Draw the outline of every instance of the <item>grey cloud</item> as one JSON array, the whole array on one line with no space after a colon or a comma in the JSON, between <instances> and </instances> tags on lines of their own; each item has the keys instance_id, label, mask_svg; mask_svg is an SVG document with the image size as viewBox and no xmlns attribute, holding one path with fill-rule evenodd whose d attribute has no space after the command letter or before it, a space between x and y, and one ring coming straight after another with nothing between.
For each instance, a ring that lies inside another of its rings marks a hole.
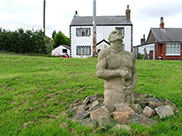
<instances>
[{"instance_id":1,"label":"grey cloud","mask_svg":"<svg viewBox=\"0 0 182 136\"><path fill-rule=\"evenodd\" d=\"M159 3L151 5L148 5L138 10L138 17L144 18L148 17L146 18L154 18L162 16L168 16L168 17L176 15L181 13L182 15L182 7L181 9L182 2L178 3L161 3L161 4Z\"/></svg>"},{"instance_id":2,"label":"grey cloud","mask_svg":"<svg viewBox=\"0 0 182 136\"><path fill-rule=\"evenodd\" d=\"M16 1L16 2L12 0L5 0L7 1L2 1L0 7L0 12L5 12L14 14L18 14L30 12L33 10L39 10L39 7L36 5L37 4L32 2L31 4L27 2L20 2Z\"/></svg>"}]
</instances>

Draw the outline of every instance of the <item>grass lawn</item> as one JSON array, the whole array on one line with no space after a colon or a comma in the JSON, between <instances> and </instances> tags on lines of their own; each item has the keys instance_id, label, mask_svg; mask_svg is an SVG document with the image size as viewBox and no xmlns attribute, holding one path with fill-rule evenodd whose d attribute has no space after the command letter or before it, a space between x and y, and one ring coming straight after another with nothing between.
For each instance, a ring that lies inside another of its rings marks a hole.
<instances>
[{"instance_id":1,"label":"grass lawn","mask_svg":"<svg viewBox=\"0 0 182 136\"><path fill-rule=\"evenodd\" d=\"M151 94L161 98L168 99L175 103L180 111L173 117L168 118L161 121L156 126L143 126L136 124L131 124L132 132L128 134L122 131L112 131L111 129L100 131L82 126L78 123L74 123L68 118L67 111L71 103L78 99L84 99L86 96L100 93L104 93L104 81L96 77L96 67L97 59L93 58L85 59L68 59L53 57L35 57L11 55L0 55L0 136L70 136L74 135L81 136L118 136L122 135L145 136L181 136L182 134L182 61L154 61L136 60L136 66L138 77L138 82L135 91L140 93Z\"/></svg>"}]
</instances>

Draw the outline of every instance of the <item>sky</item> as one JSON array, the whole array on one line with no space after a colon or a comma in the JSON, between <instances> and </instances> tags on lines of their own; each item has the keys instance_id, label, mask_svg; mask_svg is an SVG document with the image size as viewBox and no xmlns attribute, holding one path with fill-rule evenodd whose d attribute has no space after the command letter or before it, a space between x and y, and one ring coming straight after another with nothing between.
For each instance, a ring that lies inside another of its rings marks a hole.
<instances>
[{"instance_id":1,"label":"sky","mask_svg":"<svg viewBox=\"0 0 182 136\"><path fill-rule=\"evenodd\" d=\"M131 10L131 20L133 24L133 45L140 45L140 40L145 33L147 39L150 28L154 28L159 27L160 21L160 17L163 16L165 25L164 27L177 28L182 28L182 10L181 6L182 4L182 0L96 0L97 4L97 16L104 15L104 16L111 15L115 16L116 15L125 15L125 11L128 4ZM38 30L42 29L43 19L43 0L0 0L0 28L11 30L16 30L20 28L27 29L25 30L31 29ZM50 37L53 31L56 30L56 32L61 31L67 36L69 37L69 26L76 10L77 10L79 16L93 16L93 0L46 0L46 35Z\"/></svg>"}]
</instances>

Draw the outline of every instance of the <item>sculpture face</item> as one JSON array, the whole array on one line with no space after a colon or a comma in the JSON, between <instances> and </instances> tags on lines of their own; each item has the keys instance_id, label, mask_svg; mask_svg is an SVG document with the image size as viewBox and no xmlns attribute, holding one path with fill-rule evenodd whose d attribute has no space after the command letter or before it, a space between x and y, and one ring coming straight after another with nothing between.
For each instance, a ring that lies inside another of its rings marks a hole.
<instances>
[{"instance_id":1,"label":"sculpture face","mask_svg":"<svg viewBox=\"0 0 182 136\"><path fill-rule=\"evenodd\" d=\"M122 41L122 33L118 30L114 30L114 31L110 33L112 34L110 34L108 39L110 43L115 43L113 42L120 41L122 44L123 39Z\"/></svg>"}]
</instances>

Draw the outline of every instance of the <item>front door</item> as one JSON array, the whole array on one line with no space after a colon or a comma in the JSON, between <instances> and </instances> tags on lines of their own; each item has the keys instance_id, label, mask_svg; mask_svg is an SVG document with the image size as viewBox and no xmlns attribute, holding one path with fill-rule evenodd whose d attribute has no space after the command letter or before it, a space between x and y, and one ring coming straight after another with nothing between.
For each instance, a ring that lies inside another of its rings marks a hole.
<instances>
[{"instance_id":1,"label":"front door","mask_svg":"<svg viewBox=\"0 0 182 136\"><path fill-rule=\"evenodd\" d=\"M150 60L153 60L153 50L150 50L149 52L149 56Z\"/></svg>"}]
</instances>

